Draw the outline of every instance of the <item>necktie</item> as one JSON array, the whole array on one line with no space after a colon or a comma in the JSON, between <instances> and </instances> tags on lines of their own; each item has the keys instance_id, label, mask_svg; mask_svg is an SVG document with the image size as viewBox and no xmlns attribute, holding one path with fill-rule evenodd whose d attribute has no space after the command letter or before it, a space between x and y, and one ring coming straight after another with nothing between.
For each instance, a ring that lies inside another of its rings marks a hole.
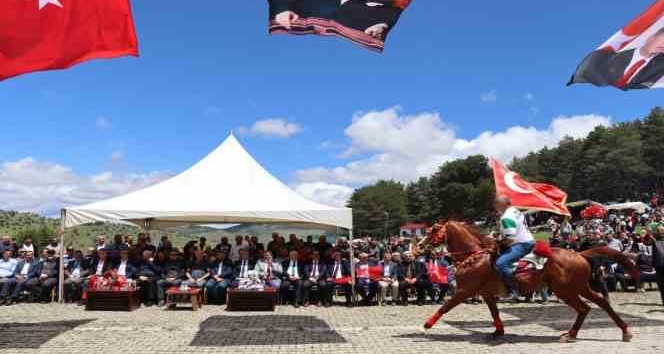
<instances>
[{"instance_id":1,"label":"necktie","mask_svg":"<svg viewBox=\"0 0 664 354\"><path fill-rule=\"evenodd\" d=\"M246 262L244 259L242 262L242 272L241 277L246 277Z\"/></svg>"},{"instance_id":2,"label":"necktie","mask_svg":"<svg viewBox=\"0 0 664 354\"><path fill-rule=\"evenodd\" d=\"M267 268L267 280L270 280L271 279L272 271L272 264L270 261L267 266L268 270Z\"/></svg>"},{"instance_id":3,"label":"necktie","mask_svg":"<svg viewBox=\"0 0 664 354\"><path fill-rule=\"evenodd\" d=\"M625 72L623 76L616 84L616 86L621 87L625 87L629 82L638 70L646 63L646 59L641 59L635 63Z\"/></svg>"},{"instance_id":4,"label":"necktie","mask_svg":"<svg viewBox=\"0 0 664 354\"><path fill-rule=\"evenodd\" d=\"M335 271L334 269L335 278L341 278L340 270L340 266L339 262L336 262L335 265Z\"/></svg>"},{"instance_id":5,"label":"necktie","mask_svg":"<svg viewBox=\"0 0 664 354\"><path fill-rule=\"evenodd\" d=\"M218 269L218 275L222 275L223 267L223 263L220 263Z\"/></svg>"},{"instance_id":6,"label":"necktie","mask_svg":"<svg viewBox=\"0 0 664 354\"><path fill-rule=\"evenodd\" d=\"M311 277L316 277L318 276L317 272L318 274L318 267L317 262L314 262L313 265L311 275Z\"/></svg>"}]
</instances>

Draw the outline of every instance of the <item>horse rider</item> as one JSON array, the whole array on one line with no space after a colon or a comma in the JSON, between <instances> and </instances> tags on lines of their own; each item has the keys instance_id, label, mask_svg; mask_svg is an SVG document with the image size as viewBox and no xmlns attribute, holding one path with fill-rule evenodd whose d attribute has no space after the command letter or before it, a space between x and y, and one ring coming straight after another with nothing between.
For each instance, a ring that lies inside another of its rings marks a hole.
<instances>
[{"instance_id":1,"label":"horse rider","mask_svg":"<svg viewBox=\"0 0 664 354\"><path fill-rule=\"evenodd\" d=\"M495 267L505 283L511 291L508 301L517 301L519 296L518 285L513 275L515 270L514 263L531 252L536 244L533 236L526 226L524 214L512 206L511 200L507 196L501 195L495 199L495 207L498 213L502 213L500 220L500 227L503 243L507 245L498 257L496 261Z\"/></svg>"}]
</instances>

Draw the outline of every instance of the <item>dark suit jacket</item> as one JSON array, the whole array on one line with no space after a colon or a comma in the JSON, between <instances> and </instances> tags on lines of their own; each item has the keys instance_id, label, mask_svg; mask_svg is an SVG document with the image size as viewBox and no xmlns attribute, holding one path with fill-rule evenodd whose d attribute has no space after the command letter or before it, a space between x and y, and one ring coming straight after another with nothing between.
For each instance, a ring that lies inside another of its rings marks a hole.
<instances>
[{"instance_id":1,"label":"dark suit jacket","mask_svg":"<svg viewBox=\"0 0 664 354\"><path fill-rule=\"evenodd\" d=\"M38 278L40 276L41 272L41 263L38 259L33 259L28 269L28 273L27 274L26 279ZM24 265L26 264L26 260L23 260L18 263L14 273L14 277L16 277L20 275Z\"/></svg>"},{"instance_id":2,"label":"dark suit jacket","mask_svg":"<svg viewBox=\"0 0 664 354\"><path fill-rule=\"evenodd\" d=\"M307 278L305 270L304 262L297 261L297 268L299 278L303 280ZM285 280L289 279L288 271L289 271L290 260L285 260L287 261L282 262L282 266L283 270L282 278Z\"/></svg>"},{"instance_id":3,"label":"dark suit jacket","mask_svg":"<svg viewBox=\"0 0 664 354\"><path fill-rule=\"evenodd\" d=\"M150 262L142 259L138 264L136 272L136 276L145 276L151 278L159 278L162 273L162 269L159 265L154 262Z\"/></svg>"},{"instance_id":4,"label":"dark suit jacket","mask_svg":"<svg viewBox=\"0 0 664 354\"><path fill-rule=\"evenodd\" d=\"M318 281L327 279L329 276L329 270L328 266L320 261L318 263L319 271L319 275L317 279ZM308 264L304 267L304 269L305 279L309 279L312 273L313 267L313 262Z\"/></svg>"},{"instance_id":5,"label":"dark suit jacket","mask_svg":"<svg viewBox=\"0 0 664 354\"><path fill-rule=\"evenodd\" d=\"M220 262L217 262L210 264L209 272L211 277L214 276L218 276L222 278L231 281L234 277L234 267L231 262L227 262L225 260L222 271L221 275L217 274Z\"/></svg>"},{"instance_id":6,"label":"dark suit jacket","mask_svg":"<svg viewBox=\"0 0 664 354\"><path fill-rule=\"evenodd\" d=\"M108 258L104 263L102 270L102 275L108 271L112 269L113 265L111 261ZM96 274L99 261L100 260L97 259L93 260L89 268L90 270L90 274Z\"/></svg>"},{"instance_id":7,"label":"dark suit jacket","mask_svg":"<svg viewBox=\"0 0 664 354\"><path fill-rule=\"evenodd\" d=\"M343 277L347 277L351 276L351 271L350 266L348 262L344 260L340 260L342 275ZM328 265L329 273L328 273L330 278L334 278L335 277L334 270L335 266L335 262L333 259Z\"/></svg>"},{"instance_id":8,"label":"dark suit jacket","mask_svg":"<svg viewBox=\"0 0 664 354\"><path fill-rule=\"evenodd\" d=\"M233 267L233 278L238 278L240 274L241 270L241 266L242 262L241 260L234 262ZM250 271L254 269L255 265L255 263L250 260L249 259L248 264L249 264L248 269Z\"/></svg>"},{"instance_id":9,"label":"dark suit jacket","mask_svg":"<svg viewBox=\"0 0 664 354\"><path fill-rule=\"evenodd\" d=\"M80 277L85 277L89 275L90 273L89 269L87 266L87 262L83 259L82 258L79 262L75 259L68 263L68 264L66 268L65 269L65 276L70 278L72 273L76 267L80 267Z\"/></svg>"},{"instance_id":10,"label":"dark suit jacket","mask_svg":"<svg viewBox=\"0 0 664 354\"><path fill-rule=\"evenodd\" d=\"M590 83L599 86L614 85L624 76L633 57L636 49L626 50L627 51L616 52L605 50L596 50L589 54L580 65L568 84L577 83ZM646 66L640 69L638 73L634 75L623 89L633 89L648 88L661 79L664 75L664 55L660 54L651 59Z\"/></svg>"},{"instance_id":11,"label":"dark suit jacket","mask_svg":"<svg viewBox=\"0 0 664 354\"><path fill-rule=\"evenodd\" d=\"M125 277L129 279L133 279L136 278L137 272L137 268L128 261L126 266L125 273ZM113 269L117 271L118 270L122 260L118 260L114 266Z\"/></svg>"},{"instance_id":12,"label":"dark suit jacket","mask_svg":"<svg viewBox=\"0 0 664 354\"><path fill-rule=\"evenodd\" d=\"M652 256L653 266L657 268L664 268L664 238L659 238L661 239L656 240L653 246L653 252Z\"/></svg>"},{"instance_id":13,"label":"dark suit jacket","mask_svg":"<svg viewBox=\"0 0 664 354\"><path fill-rule=\"evenodd\" d=\"M414 261L409 263L402 262L399 277L400 281L404 280L407 276L410 269L411 276L420 280L424 280L424 281L428 280L428 274L427 270L426 265L418 261Z\"/></svg>"},{"instance_id":14,"label":"dark suit jacket","mask_svg":"<svg viewBox=\"0 0 664 354\"><path fill-rule=\"evenodd\" d=\"M399 269L398 264L394 262L389 262L389 277L394 280L398 280L398 275ZM381 270L381 278L384 278L384 270L385 262L381 261L377 264L380 266Z\"/></svg>"}]
</instances>

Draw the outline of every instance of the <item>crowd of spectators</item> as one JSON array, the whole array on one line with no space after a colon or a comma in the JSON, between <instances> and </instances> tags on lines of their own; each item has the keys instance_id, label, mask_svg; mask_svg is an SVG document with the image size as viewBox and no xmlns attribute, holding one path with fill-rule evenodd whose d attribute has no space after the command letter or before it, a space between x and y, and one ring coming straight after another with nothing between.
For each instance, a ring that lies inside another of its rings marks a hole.
<instances>
[{"instance_id":1,"label":"crowd of spectators","mask_svg":"<svg viewBox=\"0 0 664 354\"><path fill-rule=\"evenodd\" d=\"M441 303L455 291L455 267L444 250L429 250L417 255L410 252L410 239L392 236L388 241L379 241L365 235L350 242L341 236L331 244L325 236L300 238L292 233L287 239L275 233L265 246L257 237L237 235L232 241L223 236L216 245L211 244L204 238L188 242L181 248L175 247L166 235L154 244L149 234L139 233L134 241L134 235L115 235L110 243L105 236L98 236L94 246L86 252L67 248L64 255L64 301L82 304L91 278L112 272L132 281L140 291L145 306L164 306L166 289L184 286L203 289L209 304L224 304L228 290L239 286L241 280L251 276L256 277L267 287L277 288L281 302L295 306L332 306L336 298L347 306L364 305L397 305ZM644 283L656 283L664 298L664 212L658 209L646 217L635 215L574 222L550 220L552 246L578 251L605 245L630 255L641 271L641 282L634 282L621 266L604 259L593 260L593 286L607 297L610 291L644 291ZM36 301L47 302L56 300L59 277L60 246L56 238L40 250L28 237L19 245L6 235L0 238L0 304L11 305L18 301ZM545 301L549 298L545 290L538 295ZM531 301L534 294L524 294Z\"/></svg>"},{"instance_id":2,"label":"crowd of spectators","mask_svg":"<svg viewBox=\"0 0 664 354\"><path fill-rule=\"evenodd\" d=\"M166 289L183 285L204 289L208 303L224 305L228 289L237 287L242 279L256 274L265 285L279 290L280 301L296 306L332 306L335 295L345 300L345 306L378 304L383 305L408 305L411 301L421 305L428 301L440 303L454 286L454 267L443 253L434 251L415 257L409 250L409 241L403 237L392 237L389 242L380 242L364 236L351 242L341 236L332 244L325 236L300 238L292 234L287 239L275 233L266 246L255 237L237 235L231 243L227 237L222 237L217 245L212 245L204 238L189 242L180 249L175 247L166 235L154 245L148 234L140 233L135 243L133 235L116 235L110 243L105 236L98 236L95 244L87 253L67 247L64 256L64 301L84 303L86 290L91 278L111 272L135 282L141 294L142 302L147 306L164 306ZM3 258L0 262L0 301L8 306L18 301L35 301L48 302L56 299L59 276L59 246L56 239L39 251L28 238L19 246L7 235L2 237L0 248Z\"/></svg>"},{"instance_id":3,"label":"crowd of spectators","mask_svg":"<svg viewBox=\"0 0 664 354\"><path fill-rule=\"evenodd\" d=\"M609 298L609 293L616 291L645 291L644 284L657 284L664 304L664 210L660 208L641 214L632 212L622 215L611 215L607 217L587 220L581 220L571 223L564 218L560 223L554 217L547 222L553 233L549 243L554 247L564 248L580 252L595 247L606 246L630 256L640 271L640 281L634 281L620 265L607 259L592 259L591 263L593 270L592 284L596 291L601 292L605 298Z\"/></svg>"}]
</instances>

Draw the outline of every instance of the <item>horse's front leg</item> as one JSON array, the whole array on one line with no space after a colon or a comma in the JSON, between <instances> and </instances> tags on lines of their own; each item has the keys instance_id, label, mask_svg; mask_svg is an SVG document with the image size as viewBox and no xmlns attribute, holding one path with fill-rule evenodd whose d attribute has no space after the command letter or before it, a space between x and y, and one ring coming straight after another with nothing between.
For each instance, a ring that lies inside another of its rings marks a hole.
<instances>
[{"instance_id":1,"label":"horse's front leg","mask_svg":"<svg viewBox=\"0 0 664 354\"><path fill-rule=\"evenodd\" d=\"M495 330L493 334L494 337L503 336L505 332L502 320L501 320L497 303L495 296L491 294L486 294L488 295L483 295L483 297L488 306L492 316L494 322Z\"/></svg>"},{"instance_id":2,"label":"horse's front leg","mask_svg":"<svg viewBox=\"0 0 664 354\"><path fill-rule=\"evenodd\" d=\"M460 304L465 300L474 295L477 291L469 291L461 289L458 289L455 295L448 301L444 305L440 307L438 311L431 316L426 322L424 326L425 329L429 329L433 327L440 319L443 315L447 313Z\"/></svg>"}]
</instances>

